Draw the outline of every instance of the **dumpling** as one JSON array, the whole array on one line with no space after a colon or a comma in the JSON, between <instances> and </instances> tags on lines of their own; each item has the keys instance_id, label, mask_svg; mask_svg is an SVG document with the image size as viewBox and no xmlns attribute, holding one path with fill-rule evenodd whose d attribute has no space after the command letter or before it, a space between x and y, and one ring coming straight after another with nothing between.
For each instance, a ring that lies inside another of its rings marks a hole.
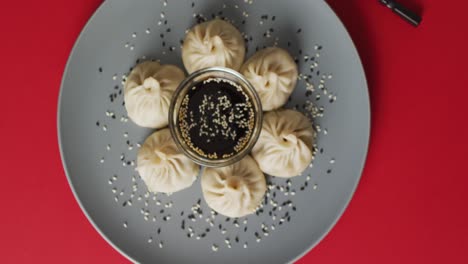
<instances>
[{"instance_id":1,"label":"dumpling","mask_svg":"<svg viewBox=\"0 0 468 264\"><path fill-rule=\"evenodd\" d=\"M269 47L257 52L245 62L240 71L255 88L260 98L264 112L276 109L284 105L294 89L297 82L298 72L297 65L287 51L277 47Z\"/></svg>"},{"instance_id":2,"label":"dumpling","mask_svg":"<svg viewBox=\"0 0 468 264\"><path fill-rule=\"evenodd\" d=\"M257 207L261 204L264 195L266 191L266 180L264 175L254 160L250 156L246 156L241 161L225 167L215 168L205 168L201 176L202 192L207 203L211 208L219 213L229 217L241 217L253 213Z\"/></svg>"},{"instance_id":3,"label":"dumpling","mask_svg":"<svg viewBox=\"0 0 468 264\"><path fill-rule=\"evenodd\" d=\"M277 110L265 114L260 136L252 151L252 155L259 165L260 169L264 172L272 176L282 177L287 178L299 175L304 171L311 162L313 158L313 142L315 138L315 132L309 119L301 113L293 110Z\"/></svg>"},{"instance_id":4,"label":"dumpling","mask_svg":"<svg viewBox=\"0 0 468 264\"><path fill-rule=\"evenodd\" d=\"M190 187L195 180L199 172L200 167L179 151L174 141L168 128L166 128L155 132L147 138L139 150L137 156L137 170L145 183L149 191L156 193L156 192L171 193Z\"/></svg>"},{"instance_id":5,"label":"dumpling","mask_svg":"<svg viewBox=\"0 0 468 264\"><path fill-rule=\"evenodd\" d=\"M161 128L168 125L168 112L170 103L173 93L185 76L184 72L176 66L170 65L162 65L157 62L147 61L136 66L129 75L125 84L124 91L124 97L125 105L128 115L133 122L142 127L155 128Z\"/></svg>"},{"instance_id":6,"label":"dumpling","mask_svg":"<svg viewBox=\"0 0 468 264\"><path fill-rule=\"evenodd\" d=\"M210 21L199 24L193 27L188 33L185 38L182 50L182 57L186 70L191 73L197 70L209 67L218 66L227 67L238 71L245 57L245 46L244 39L239 31L233 25L223 20L215 19Z\"/></svg>"}]
</instances>

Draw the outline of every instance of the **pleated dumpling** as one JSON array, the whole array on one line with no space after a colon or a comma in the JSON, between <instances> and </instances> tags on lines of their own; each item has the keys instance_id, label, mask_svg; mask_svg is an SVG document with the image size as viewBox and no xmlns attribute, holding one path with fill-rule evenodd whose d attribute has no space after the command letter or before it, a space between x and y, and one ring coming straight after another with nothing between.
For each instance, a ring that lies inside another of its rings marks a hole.
<instances>
[{"instance_id":1,"label":"pleated dumpling","mask_svg":"<svg viewBox=\"0 0 468 264\"><path fill-rule=\"evenodd\" d=\"M254 160L250 156L246 156L241 161L225 167L215 168L205 168L201 178L202 190L205 199L207 203L212 209L221 214L230 217L241 217L255 212L255 210L261 203L266 190L266 180L264 175Z\"/></svg>"},{"instance_id":2,"label":"pleated dumpling","mask_svg":"<svg viewBox=\"0 0 468 264\"><path fill-rule=\"evenodd\" d=\"M187 34L184 41L182 51L182 57L186 70L190 73L205 68L216 66L227 67L238 71L242 64L245 54L245 46L244 39L239 31L230 23L220 19L215 19L210 21L199 24L193 27Z\"/></svg>"},{"instance_id":3,"label":"pleated dumpling","mask_svg":"<svg viewBox=\"0 0 468 264\"><path fill-rule=\"evenodd\" d=\"M168 125L168 111L173 93L185 76L184 72L176 66L170 65L162 65L158 62L146 61L136 66L129 75L125 84L124 91L124 97L125 105L128 115L133 122L142 127L155 128L161 128Z\"/></svg>"},{"instance_id":4,"label":"pleated dumpling","mask_svg":"<svg viewBox=\"0 0 468 264\"><path fill-rule=\"evenodd\" d=\"M155 193L157 192L170 193L175 192L190 187L195 180L199 172L200 167L179 151L174 141L168 128L166 128L153 133L147 138L139 150L137 157L137 169L141 177L147 186L148 190Z\"/></svg>"},{"instance_id":5,"label":"pleated dumpling","mask_svg":"<svg viewBox=\"0 0 468 264\"><path fill-rule=\"evenodd\" d=\"M264 117L261 134L257 142L252 151L252 155L259 165L260 169L264 172L272 176L282 177L287 178L300 175L307 167L311 162L313 158L313 142L315 138L315 132L309 119L301 113L293 110L279 110L266 113Z\"/></svg>"},{"instance_id":6,"label":"pleated dumpling","mask_svg":"<svg viewBox=\"0 0 468 264\"><path fill-rule=\"evenodd\" d=\"M268 111L276 109L284 105L293 91L297 82L298 72L297 65L287 51L277 47L269 47L257 52L245 62L240 71L255 88L261 100L262 106L264 111Z\"/></svg>"}]
</instances>

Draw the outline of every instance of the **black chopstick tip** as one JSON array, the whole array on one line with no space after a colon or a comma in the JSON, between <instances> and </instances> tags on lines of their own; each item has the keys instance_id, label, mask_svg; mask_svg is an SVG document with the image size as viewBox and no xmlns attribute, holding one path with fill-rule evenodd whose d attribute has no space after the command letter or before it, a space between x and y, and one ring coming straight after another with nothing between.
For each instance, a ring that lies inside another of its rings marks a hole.
<instances>
[{"instance_id":1,"label":"black chopstick tip","mask_svg":"<svg viewBox=\"0 0 468 264\"><path fill-rule=\"evenodd\" d=\"M422 19L419 15L415 13L399 3L393 0L378 0L379 2L387 7L397 14L402 18L412 25L416 27L421 23Z\"/></svg>"}]
</instances>

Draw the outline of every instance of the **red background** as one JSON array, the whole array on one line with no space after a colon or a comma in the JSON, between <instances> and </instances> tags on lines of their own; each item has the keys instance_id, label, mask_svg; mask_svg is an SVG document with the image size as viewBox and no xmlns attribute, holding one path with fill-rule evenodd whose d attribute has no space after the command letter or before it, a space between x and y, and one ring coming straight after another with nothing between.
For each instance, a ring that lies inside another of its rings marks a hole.
<instances>
[{"instance_id":1,"label":"red background","mask_svg":"<svg viewBox=\"0 0 468 264\"><path fill-rule=\"evenodd\" d=\"M329 2L347 27L359 50L366 70L372 102L372 137L367 162L361 182L353 199L340 221L325 239L299 262L334 263L468 263L468 159L468 132L466 102L468 95L468 38L467 19L468 1L412 0L399 0L423 14L423 24L415 30L374 0L330 0ZM100 237L82 213L69 188L61 163L57 144L56 123L56 107L62 73L70 51L80 31L102 0L65 1L61 0L36 1L2 1L0 21L1 34L0 53L2 78L0 108L3 120L0 124L1 146L0 158L2 171L0 234L1 263L18 263L127 263L126 259L118 253Z\"/></svg>"}]
</instances>

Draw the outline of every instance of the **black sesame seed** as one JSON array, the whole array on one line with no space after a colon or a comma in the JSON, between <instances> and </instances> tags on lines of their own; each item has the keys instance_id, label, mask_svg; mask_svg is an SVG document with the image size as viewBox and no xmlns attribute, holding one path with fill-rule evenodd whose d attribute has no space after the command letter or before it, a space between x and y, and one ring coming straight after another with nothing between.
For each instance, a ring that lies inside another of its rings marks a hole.
<instances>
[{"instance_id":1,"label":"black sesame seed","mask_svg":"<svg viewBox=\"0 0 468 264\"><path fill-rule=\"evenodd\" d=\"M246 22L245 20L241 20L243 21L240 23L244 25Z\"/></svg>"},{"instance_id":2,"label":"black sesame seed","mask_svg":"<svg viewBox=\"0 0 468 264\"><path fill-rule=\"evenodd\" d=\"M192 9L195 5L195 3L193 1L191 4Z\"/></svg>"},{"instance_id":3,"label":"black sesame seed","mask_svg":"<svg viewBox=\"0 0 468 264\"><path fill-rule=\"evenodd\" d=\"M124 208L127 204L127 201L124 201L122 205Z\"/></svg>"},{"instance_id":4,"label":"black sesame seed","mask_svg":"<svg viewBox=\"0 0 468 264\"><path fill-rule=\"evenodd\" d=\"M100 126L100 122L98 120L96 123L96 126Z\"/></svg>"},{"instance_id":5,"label":"black sesame seed","mask_svg":"<svg viewBox=\"0 0 468 264\"><path fill-rule=\"evenodd\" d=\"M301 33L302 31L302 29L300 27L297 31L297 33Z\"/></svg>"},{"instance_id":6,"label":"black sesame seed","mask_svg":"<svg viewBox=\"0 0 468 264\"><path fill-rule=\"evenodd\" d=\"M333 171L330 169L329 169L327 170L327 174L329 174Z\"/></svg>"},{"instance_id":7,"label":"black sesame seed","mask_svg":"<svg viewBox=\"0 0 468 264\"><path fill-rule=\"evenodd\" d=\"M183 216L184 215L184 211L181 211L180 216Z\"/></svg>"},{"instance_id":8,"label":"black sesame seed","mask_svg":"<svg viewBox=\"0 0 468 264\"><path fill-rule=\"evenodd\" d=\"M160 212L160 214L163 214L164 213L164 209L161 209Z\"/></svg>"},{"instance_id":9,"label":"black sesame seed","mask_svg":"<svg viewBox=\"0 0 468 264\"><path fill-rule=\"evenodd\" d=\"M247 230L247 225L244 229L244 232L248 231Z\"/></svg>"},{"instance_id":10,"label":"black sesame seed","mask_svg":"<svg viewBox=\"0 0 468 264\"><path fill-rule=\"evenodd\" d=\"M161 38L164 38L164 34L162 32L160 35Z\"/></svg>"},{"instance_id":11,"label":"black sesame seed","mask_svg":"<svg viewBox=\"0 0 468 264\"><path fill-rule=\"evenodd\" d=\"M272 21L275 21L276 17L277 16L272 16Z\"/></svg>"},{"instance_id":12,"label":"black sesame seed","mask_svg":"<svg viewBox=\"0 0 468 264\"><path fill-rule=\"evenodd\" d=\"M102 73L103 71L102 67L99 67L98 71L100 72L98 73Z\"/></svg>"},{"instance_id":13,"label":"black sesame seed","mask_svg":"<svg viewBox=\"0 0 468 264\"><path fill-rule=\"evenodd\" d=\"M305 188L306 187L308 186L308 182L306 181L304 184Z\"/></svg>"},{"instance_id":14,"label":"black sesame seed","mask_svg":"<svg viewBox=\"0 0 468 264\"><path fill-rule=\"evenodd\" d=\"M293 211L296 211L296 207L294 205L292 208Z\"/></svg>"},{"instance_id":15,"label":"black sesame seed","mask_svg":"<svg viewBox=\"0 0 468 264\"><path fill-rule=\"evenodd\" d=\"M288 223L290 221L291 217L289 215L287 218Z\"/></svg>"},{"instance_id":16,"label":"black sesame seed","mask_svg":"<svg viewBox=\"0 0 468 264\"><path fill-rule=\"evenodd\" d=\"M304 187L300 187L300 190L303 191L304 189Z\"/></svg>"},{"instance_id":17,"label":"black sesame seed","mask_svg":"<svg viewBox=\"0 0 468 264\"><path fill-rule=\"evenodd\" d=\"M206 228L206 230L205 230L207 233L210 232L210 228Z\"/></svg>"},{"instance_id":18,"label":"black sesame seed","mask_svg":"<svg viewBox=\"0 0 468 264\"><path fill-rule=\"evenodd\" d=\"M168 21L166 19L164 22L164 25L167 25Z\"/></svg>"},{"instance_id":19,"label":"black sesame seed","mask_svg":"<svg viewBox=\"0 0 468 264\"><path fill-rule=\"evenodd\" d=\"M181 227L181 229L185 229L185 220L182 220Z\"/></svg>"},{"instance_id":20,"label":"black sesame seed","mask_svg":"<svg viewBox=\"0 0 468 264\"><path fill-rule=\"evenodd\" d=\"M166 31L167 32L171 32L171 28L167 28Z\"/></svg>"},{"instance_id":21,"label":"black sesame seed","mask_svg":"<svg viewBox=\"0 0 468 264\"><path fill-rule=\"evenodd\" d=\"M202 233L201 236L203 238L207 235L204 233Z\"/></svg>"},{"instance_id":22,"label":"black sesame seed","mask_svg":"<svg viewBox=\"0 0 468 264\"><path fill-rule=\"evenodd\" d=\"M158 234L160 234L161 230L161 228L158 228L157 233Z\"/></svg>"},{"instance_id":23,"label":"black sesame seed","mask_svg":"<svg viewBox=\"0 0 468 264\"><path fill-rule=\"evenodd\" d=\"M239 240L238 236L237 235L235 238L235 240L238 244Z\"/></svg>"},{"instance_id":24,"label":"black sesame seed","mask_svg":"<svg viewBox=\"0 0 468 264\"><path fill-rule=\"evenodd\" d=\"M323 154L324 150L323 148L320 148L320 154Z\"/></svg>"}]
</instances>

